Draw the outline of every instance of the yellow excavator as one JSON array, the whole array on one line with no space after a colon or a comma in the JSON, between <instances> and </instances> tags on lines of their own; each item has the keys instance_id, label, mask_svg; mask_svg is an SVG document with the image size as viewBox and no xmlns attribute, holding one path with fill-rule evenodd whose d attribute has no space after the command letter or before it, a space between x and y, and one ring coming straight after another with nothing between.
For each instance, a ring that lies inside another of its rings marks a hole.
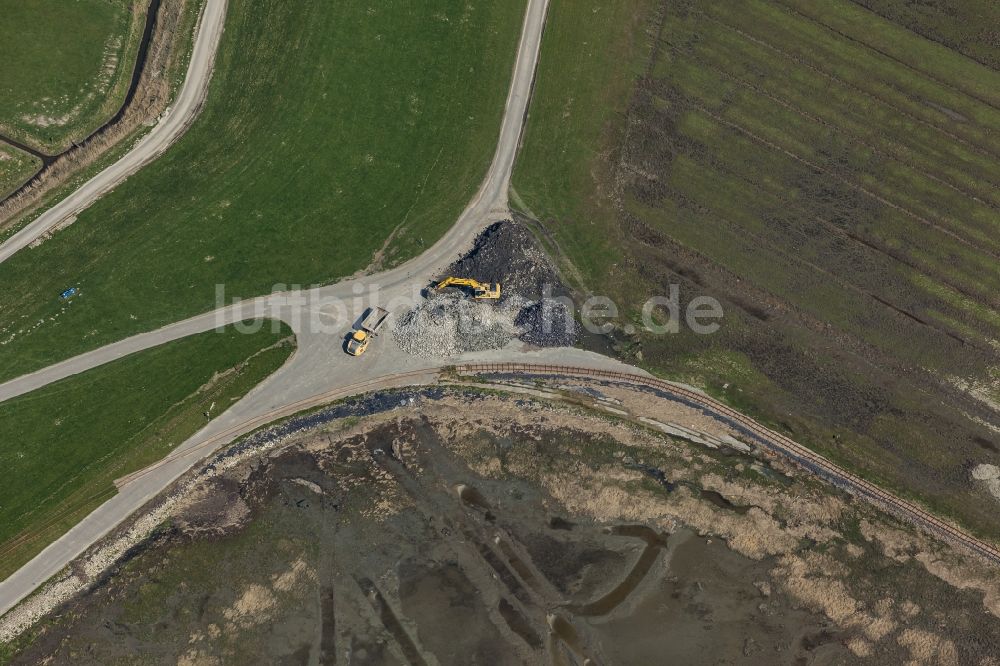
<instances>
[{"instance_id":1,"label":"yellow excavator","mask_svg":"<svg viewBox=\"0 0 1000 666\"><path fill-rule=\"evenodd\" d=\"M482 283L471 278L448 277L436 284L436 289L442 290L448 287L458 287L471 289L473 296L476 300L486 300L499 299L501 294L501 287L500 283Z\"/></svg>"}]
</instances>

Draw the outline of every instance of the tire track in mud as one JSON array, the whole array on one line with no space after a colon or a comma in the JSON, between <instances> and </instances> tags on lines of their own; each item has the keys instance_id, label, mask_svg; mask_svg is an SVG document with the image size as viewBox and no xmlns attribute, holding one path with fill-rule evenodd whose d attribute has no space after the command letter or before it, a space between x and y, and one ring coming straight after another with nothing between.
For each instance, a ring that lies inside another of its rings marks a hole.
<instances>
[{"instance_id":1,"label":"tire track in mud","mask_svg":"<svg viewBox=\"0 0 1000 666\"><path fill-rule=\"evenodd\" d=\"M439 518L459 540L448 546L458 563L466 559L460 551L475 554L470 562L477 562L482 569L478 577L495 581L506 590L497 603L495 624L506 623L507 628L529 648L537 652L544 644L534 626L548 627L549 643L562 644L580 657L597 664L585 646L593 644L588 627L571 621L564 614L579 618L606 616L626 602L643 582L666 547L669 535L660 533L644 525L615 525L605 530L613 536L642 539L646 545L639 557L621 581L605 594L585 603L570 603L537 567L522 543L503 522L499 512L476 487L453 481L465 476L460 470L451 468L445 447L433 429L424 422L413 431L420 434L419 440L437 462L435 466L422 465L419 478L393 451L381 450L372 454L372 461L404 489L416 509L428 519ZM434 488L449 488L452 502L427 490ZM474 572L460 564L464 573L471 577Z\"/></svg>"},{"instance_id":2,"label":"tire track in mud","mask_svg":"<svg viewBox=\"0 0 1000 666\"><path fill-rule=\"evenodd\" d=\"M976 292L970 291L968 287L955 283L952 279L930 267L922 267L911 260L904 259L889 251L881 248L876 244L837 226L830 222L815 218L822 224L833 229L841 235L856 241L877 252L902 263L928 278L946 284L956 291L978 303L992 307L989 296ZM796 208L805 213L804 204L787 198L780 194L764 190L759 183L718 162L712 162L713 166L751 186L760 193L773 197L784 204L786 208ZM966 240L931 222L917 218L932 226L942 234L958 240L963 244L995 257L998 256L988 249L977 246L970 240ZM795 157L780 147L772 144L733 124L733 130L738 128L755 140L760 140L776 150L784 152L807 166L811 166L809 162ZM837 176L839 180L849 187L870 195L863 187L856 186L847 179ZM713 115L712 119L722 124L726 122L723 118L717 120ZM822 173L826 174L831 172L819 169ZM699 107L694 107L701 112L705 110ZM993 294L994 299L999 297ZM904 208L900 212L906 212Z\"/></svg>"},{"instance_id":3,"label":"tire track in mud","mask_svg":"<svg viewBox=\"0 0 1000 666\"><path fill-rule=\"evenodd\" d=\"M801 308L783 303L778 307L765 310L755 305L761 299L771 298L772 293L743 279L742 286L749 289L748 297L730 294L726 298L733 306L753 318L765 323L771 319L776 309L778 315L791 315L795 324L817 334L821 334L827 337L831 345L835 343L851 356L859 359L867 365L891 370L907 376L916 375L924 382L945 388L953 409L969 410L979 405L966 403L968 396L954 393L954 387L941 383L940 378L922 369L914 367L888 355L872 344L856 336L838 331L833 332L822 322ZM698 270L714 271L726 285L740 283L739 275L720 265L701 252L674 239L661 235L634 218L629 229L629 233L662 254L666 245L672 253L685 253L698 262L696 270L668 264L668 268L683 279L704 288L706 284ZM647 234L657 234L654 240L642 238ZM988 351L992 358L997 354L991 347Z\"/></svg>"},{"instance_id":4,"label":"tire track in mud","mask_svg":"<svg viewBox=\"0 0 1000 666\"><path fill-rule=\"evenodd\" d=\"M475 488L461 484L452 486L456 473L448 467L448 455L441 455L443 447L432 428L423 421L419 427L422 444L437 454L436 459L443 470L433 466L422 470L422 474L434 477L430 483L417 478L402 460L389 450L372 454L372 462L389 475L406 492L416 510L429 521L440 520L448 531L446 545L464 575L471 581L475 578L498 581L507 591L507 595L501 594L495 608L484 606L488 613L495 612L498 617L492 622L499 629L501 620L516 638L522 641L532 650L539 650L541 641L527 616L531 610L537 615L543 607L551 605L552 600L518 573L518 567L509 567L491 544L488 532L495 528L496 518L489 504ZM450 501L426 489L425 485L440 488L452 488L454 500ZM511 538L504 529L496 528L498 532L492 541L499 549L505 537ZM482 522L470 519L462 505L481 518ZM468 568L463 562L480 566ZM452 536L459 537L454 543Z\"/></svg>"},{"instance_id":5,"label":"tire track in mud","mask_svg":"<svg viewBox=\"0 0 1000 666\"><path fill-rule=\"evenodd\" d=\"M671 198L684 202L693 209L703 208L740 235L752 237L762 246L770 247L775 253L793 262L803 264L816 272L826 275L833 281L863 296L868 297L914 321L952 338L966 346L971 346L990 356L996 355L994 350L969 340L918 316L912 312L881 297L861 286L848 281L843 277L828 270L791 252L786 251L777 243L747 229L742 225L727 218L711 208L673 189L670 193ZM987 295L973 292L931 268L924 268L912 261L881 248L858 235L820 218L813 218L830 232L829 237L845 238L860 244L878 254L900 263L931 280L947 285L959 293L977 303L992 307ZM766 190L757 182L739 173L720 162L713 161L712 166L727 175L736 178L761 194L772 197L783 204L786 209L797 209L806 214L806 208L801 202L787 198L780 194ZM695 158L693 154L685 152L690 157ZM1000 298L994 294L993 299ZM706 260L713 261L706 256Z\"/></svg>"},{"instance_id":6,"label":"tire track in mud","mask_svg":"<svg viewBox=\"0 0 1000 666\"><path fill-rule=\"evenodd\" d=\"M639 538L646 542L644 549L630 571L620 583L604 595L595 600L582 604L574 604L567 607L577 616L592 617L607 615L627 600L645 578L666 546L668 537L659 533L645 525L624 525L611 528L612 535Z\"/></svg>"},{"instance_id":7,"label":"tire track in mud","mask_svg":"<svg viewBox=\"0 0 1000 666\"><path fill-rule=\"evenodd\" d=\"M864 288L848 281L840 275L830 271L794 253L785 250L775 242L771 241L733 221L701 203L696 202L679 192L670 191L672 200L685 202L688 207L699 207L712 214L713 218L721 221L739 237L753 239L756 244L769 248L777 255L786 259L791 263L795 263L805 266L810 272L824 275L832 282L863 297L873 300L893 312L956 341L964 347L972 347L990 357L997 355L993 349L976 343L929 321L910 311ZM691 246L684 245L688 250L701 256L710 263L719 264L711 258ZM732 174L752 186L756 185L737 174ZM965 294L981 303L981 297ZM765 287L761 286L764 291L770 293ZM938 280L935 276L926 276Z\"/></svg>"},{"instance_id":8,"label":"tire track in mud","mask_svg":"<svg viewBox=\"0 0 1000 666\"><path fill-rule=\"evenodd\" d=\"M336 602L334 586L329 583L323 585L320 590L320 637L319 641L320 659L321 664L336 664Z\"/></svg>"},{"instance_id":9,"label":"tire track in mud","mask_svg":"<svg viewBox=\"0 0 1000 666\"><path fill-rule=\"evenodd\" d=\"M836 172L821 166L797 154L770 140L760 136L736 122L728 120L690 98L686 103L689 109L697 111L719 124L730 128L771 149L782 154L814 171L828 175L836 179L845 185L903 214L952 238L961 243L979 251L983 251L1000 260L1000 255L990 249L985 248L966 238L960 232L978 234L978 229L967 229L964 225L947 220L936 222L925 217L850 179ZM897 161L923 173L911 164L902 160ZM982 201L970 194L964 193L978 201ZM957 230L950 228L955 226Z\"/></svg>"},{"instance_id":10,"label":"tire track in mud","mask_svg":"<svg viewBox=\"0 0 1000 666\"><path fill-rule=\"evenodd\" d=\"M913 26L908 25L881 12L875 7L866 5L863 0L849 0L851 4L878 19L881 19L892 24L921 39L932 42L990 70L995 71L1000 71L993 64L979 59L970 53L966 53L956 46L951 45L945 40L939 39L930 33L926 33Z\"/></svg>"},{"instance_id":11,"label":"tire track in mud","mask_svg":"<svg viewBox=\"0 0 1000 666\"><path fill-rule=\"evenodd\" d=\"M412 638L401 623L396 614L374 582L367 578L354 578L357 584L371 604L382 623L398 644L409 664L416 666L427 666L427 662L423 659L421 652Z\"/></svg>"},{"instance_id":12,"label":"tire track in mud","mask_svg":"<svg viewBox=\"0 0 1000 666\"><path fill-rule=\"evenodd\" d=\"M957 283L947 275L936 272L934 268L922 265L900 252L880 246L877 241L869 239L820 218L814 220L827 228L833 236L848 239L864 246L877 254L886 256L893 261L897 261L928 278L946 285L975 302L993 307L1000 307L1000 294L985 294L971 291L964 285ZM709 157L708 161L713 168L750 186L756 191L781 203L784 209L796 209L809 216L813 215L800 200L788 198L779 191L766 189L758 182L732 168L719 160ZM648 131L663 136L668 136L662 128L647 125ZM675 192L673 196L684 199L696 207L703 205ZM697 161L700 156L690 151L682 151L686 155ZM650 176L634 169L629 170L642 177ZM621 166L628 169L630 165L624 162ZM777 249L776 244L768 243Z\"/></svg>"},{"instance_id":13,"label":"tire track in mud","mask_svg":"<svg viewBox=\"0 0 1000 666\"><path fill-rule=\"evenodd\" d=\"M994 308L1000 308L1000 294L987 295L972 292L962 285L957 284L947 276L936 272L931 268L925 267L898 251L880 245L876 242L838 226L830 221L815 217L816 222L829 229L833 234L849 240L866 248L877 254L885 256L892 260L900 263L914 271L928 278L946 285L955 291L972 300ZM992 298L992 303L988 300Z\"/></svg>"},{"instance_id":14,"label":"tire track in mud","mask_svg":"<svg viewBox=\"0 0 1000 666\"><path fill-rule=\"evenodd\" d=\"M990 305L990 307L1000 307L1000 294L992 294L995 303L989 304L990 295L970 291L968 287L957 283L949 277L936 271L932 268L921 265L899 252L881 247L875 242L821 218L813 218L830 231L830 236L848 239L862 245L876 253L898 262L934 281L944 283L961 294L979 303ZM761 194L775 199L782 204L784 209L796 209L805 214L811 215L801 200L790 199L776 191L766 190L757 182L716 160L711 160L712 167L748 185ZM673 196L683 199L693 206L704 206L679 193L674 193ZM785 255L775 242L764 242ZM727 220L733 226L743 231L743 226ZM686 152L688 156L694 158L694 154ZM720 219L727 219L715 214Z\"/></svg>"},{"instance_id":15,"label":"tire track in mud","mask_svg":"<svg viewBox=\"0 0 1000 666\"><path fill-rule=\"evenodd\" d=\"M958 87L944 79L940 78L936 75L921 69L863 40L850 35L825 23L821 20L808 15L796 8L785 4L778 0L774 0L773 4L783 8L786 14L797 17L831 32L841 38L858 45L864 49L877 54L897 64L918 75L960 95L976 101L993 110L1000 111L1000 107L993 102L980 97L976 94Z\"/></svg>"},{"instance_id":16,"label":"tire track in mud","mask_svg":"<svg viewBox=\"0 0 1000 666\"><path fill-rule=\"evenodd\" d=\"M955 283L948 277L942 274L933 273L933 269L924 267L904 254L891 248L881 246L875 242L837 226L831 222L816 217L817 222L826 227L830 228L833 233L840 234L851 241L864 246L876 253L886 256L906 266L928 278L945 285L969 299L993 309L1000 309L1000 293L995 293L991 295L976 294Z\"/></svg>"},{"instance_id":17,"label":"tire track in mud","mask_svg":"<svg viewBox=\"0 0 1000 666\"><path fill-rule=\"evenodd\" d=\"M69 153L84 149L94 138L108 130L122 120L134 100L147 63L148 55L156 24L156 19L162 0L151 0L146 15L144 26L130 80L124 99L115 114L79 142L73 141L69 147L56 154L48 154L33 148L4 135L0 134L1 141L30 154L42 160L42 166L14 191L0 199L0 204L24 192L30 187L56 162Z\"/></svg>"},{"instance_id":18,"label":"tire track in mud","mask_svg":"<svg viewBox=\"0 0 1000 666\"><path fill-rule=\"evenodd\" d=\"M624 372L574 366L509 362L511 363L472 363L456 365L454 369L458 374L473 375L492 374L574 376L616 381L629 385L651 387L669 399L675 399L701 410L708 415L728 423L761 445L765 451L790 461L799 467L921 529L949 543L962 547L995 565L1000 565L1000 550L994 544L978 538L969 532L938 517L914 503L894 495L863 479L789 438L760 424L751 418L706 395L663 380Z\"/></svg>"},{"instance_id":19,"label":"tire track in mud","mask_svg":"<svg viewBox=\"0 0 1000 666\"><path fill-rule=\"evenodd\" d=\"M734 122L728 120L702 106L692 103L693 108L717 122L728 127L777 152L781 153L813 170L827 175L841 182L845 185L937 231L978 252L983 252L1000 261L1000 253L993 249L985 247L981 244L966 238L947 226L929 219L871 190L825 168L767 139L762 137Z\"/></svg>"}]
</instances>

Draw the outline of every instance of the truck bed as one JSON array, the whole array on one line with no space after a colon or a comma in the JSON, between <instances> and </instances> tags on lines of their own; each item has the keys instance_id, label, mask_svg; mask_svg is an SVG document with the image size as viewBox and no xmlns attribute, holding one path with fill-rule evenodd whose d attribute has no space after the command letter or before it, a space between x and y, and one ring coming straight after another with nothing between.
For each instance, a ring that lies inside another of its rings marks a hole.
<instances>
[{"instance_id":1,"label":"truck bed","mask_svg":"<svg viewBox=\"0 0 1000 666\"><path fill-rule=\"evenodd\" d=\"M390 313L383 308L379 307L369 308L369 309L360 324L359 328L369 333L374 334L382 325Z\"/></svg>"}]
</instances>

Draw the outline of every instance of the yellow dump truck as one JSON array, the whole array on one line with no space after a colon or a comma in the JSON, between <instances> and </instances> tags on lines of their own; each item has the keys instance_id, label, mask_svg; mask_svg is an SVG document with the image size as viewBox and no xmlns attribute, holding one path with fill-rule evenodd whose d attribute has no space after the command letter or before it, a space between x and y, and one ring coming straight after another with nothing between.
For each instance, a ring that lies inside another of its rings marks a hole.
<instances>
[{"instance_id":1,"label":"yellow dump truck","mask_svg":"<svg viewBox=\"0 0 1000 666\"><path fill-rule=\"evenodd\" d=\"M368 308L364 317L351 335L347 345L347 352L354 356L360 356L366 351L372 338L376 336L379 329L384 323L389 315L388 311L380 307Z\"/></svg>"},{"instance_id":2,"label":"yellow dump truck","mask_svg":"<svg viewBox=\"0 0 1000 666\"><path fill-rule=\"evenodd\" d=\"M436 284L437 290L442 290L448 287L457 287L470 289L474 298L478 300L499 299L501 294L501 287L500 283L482 283L476 280L468 278L448 277Z\"/></svg>"}]
</instances>

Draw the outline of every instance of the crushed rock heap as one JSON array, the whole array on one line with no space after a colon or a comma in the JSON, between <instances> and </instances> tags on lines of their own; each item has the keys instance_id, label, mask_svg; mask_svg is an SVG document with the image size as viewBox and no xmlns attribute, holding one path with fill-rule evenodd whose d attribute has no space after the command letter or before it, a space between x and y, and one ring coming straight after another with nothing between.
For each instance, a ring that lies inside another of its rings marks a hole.
<instances>
[{"instance_id":1,"label":"crushed rock heap","mask_svg":"<svg viewBox=\"0 0 1000 666\"><path fill-rule=\"evenodd\" d=\"M521 224L508 220L493 224L478 236L471 251L448 268L445 274L473 278L482 282L500 282L502 286L500 301L478 301L457 292L428 291L428 298L415 308L395 318L393 333L398 345L409 353L422 356L452 356L467 352L502 348L515 339L540 347L570 346L576 342L575 329L565 287L554 268L529 231Z\"/></svg>"},{"instance_id":2,"label":"crushed rock heap","mask_svg":"<svg viewBox=\"0 0 1000 666\"><path fill-rule=\"evenodd\" d=\"M510 220L494 223L478 236L472 250L448 268L447 274L465 277L471 277L483 282L501 282L503 287L502 299L516 295L531 301L537 301L546 295L547 285L551 296L564 296L568 294L557 273L546 255L539 247L535 239L525 226Z\"/></svg>"}]
</instances>

